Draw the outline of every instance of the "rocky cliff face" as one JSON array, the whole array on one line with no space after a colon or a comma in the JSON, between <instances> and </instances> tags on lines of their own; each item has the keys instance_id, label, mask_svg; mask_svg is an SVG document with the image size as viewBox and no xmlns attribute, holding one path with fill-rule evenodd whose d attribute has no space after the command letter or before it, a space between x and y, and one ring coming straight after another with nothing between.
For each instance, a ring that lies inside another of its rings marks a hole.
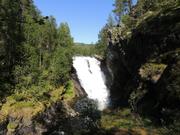
<instances>
[{"instance_id":1,"label":"rocky cliff face","mask_svg":"<svg viewBox=\"0 0 180 135\"><path fill-rule=\"evenodd\" d=\"M132 31L131 36L124 37L118 36L115 43L111 41L108 47L108 52L106 58L106 63L109 70L113 79L113 82L111 86L111 97L113 102L117 105L131 105L134 110L135 111L142 114L146 114L150 115L159 119L164 118L169 122L176 117L177 118L180 101L180 58L180 8L172 8L174 9L169 9L155 15L151 16L147 18L143 21ZM174 112L173 115L169 116Z\"/></svg>"},{"instance_id":2,"label":"rocky cliff face","mask_svg":"<svg viewBox=\"0 0 180 135\"><path fill-rule=\"evenodd\" d=\"M73 81L75 93L77 98L86 97L87 95L84 89L81 85L77 76L76 71L74 67L72 67L71 76L71 77Z\"/></svg>"}]
</instances>

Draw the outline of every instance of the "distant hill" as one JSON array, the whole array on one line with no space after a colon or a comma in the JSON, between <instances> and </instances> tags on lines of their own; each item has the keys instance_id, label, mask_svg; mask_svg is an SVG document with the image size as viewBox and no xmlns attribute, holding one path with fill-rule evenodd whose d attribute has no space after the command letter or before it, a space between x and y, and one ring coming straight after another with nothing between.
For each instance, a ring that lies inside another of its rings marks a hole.
<instances>
[{"instance_id":1,"label":"distant hill","mask_svg":"<svg viewBox=\"0 0 180 135\"><path fill-rule=\"evenodd\" d=\"M77 42L77 43L74 44L77 45L81 45L79 46L83 45L84 47L84 45L86 46L89 45L87 46L92 45L96 45L93 43L89 44L85 43L81 43Z\"/></svg>"}]
</instances>

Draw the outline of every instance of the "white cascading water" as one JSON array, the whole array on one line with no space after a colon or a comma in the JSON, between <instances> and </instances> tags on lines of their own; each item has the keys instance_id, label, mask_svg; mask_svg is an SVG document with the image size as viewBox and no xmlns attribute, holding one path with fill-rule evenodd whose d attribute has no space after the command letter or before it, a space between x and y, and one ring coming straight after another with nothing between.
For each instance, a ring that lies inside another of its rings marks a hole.
<instances>
[{"instance_id":1,"label":"white cascading water","mask_svg":"<svg viewBox=\"0 0 180 135\"><path fill-rule=\"evenodd\" d=\"M99 110L102 110L106 108L108 104L109 100L109 91L105 83L105 76L103 72L101 71L100 64L100 60L99 62L96 58L92 57L77 56L73 58L73 66L76 70L78 79L79 79L81 85L84 89L86 92L88 96L88 98L92 99L97 101Z\"/></svg>"}]
</instances>

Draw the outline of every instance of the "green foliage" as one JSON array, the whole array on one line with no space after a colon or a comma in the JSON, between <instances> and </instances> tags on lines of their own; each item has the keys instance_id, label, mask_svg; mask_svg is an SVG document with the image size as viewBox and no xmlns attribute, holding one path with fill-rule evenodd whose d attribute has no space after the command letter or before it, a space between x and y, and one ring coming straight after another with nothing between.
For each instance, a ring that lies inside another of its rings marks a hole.
<instances>
[{"instance_id":1,"label":"green foliage","mask_svg":"<svg viewBox=\"0 0 180 135\"><path fill-rule=\"evenodd\" d=\"M73 45L73 38L71 36L69 27L67 23L61 23L59 28L58 29L58 45L62 47L69 47Z\"/></svg>"},{"instance_id":2,"label":"green foliage","mask_svg":"<svg viewBox=\"0 0 180 135\"><path fill-rule=\"evenodd\" d=\"M74 85L72 81L68 81L65 88L65 92L64 96L65 100L73 100L71 99L75 97L75 93L74 88L75 90Z\"/></svg>"},{"instance_id":3,"label":"green foliage","mask_svg":"<svg viewBox=\"0 0 180 135\"><path fill-rule=\"evenodd\" d=\"M136 119L134 119L131 113L130 109L126 108L124 109L120 109L122 110L115 111L115 114L112 110L112 112L107 110L108 111L103 112L103 113L101 121L102 127L104 127L106 129L115 128L113 127L120 128L125 128L127 129L136 127L138 123L137 123Z\"/></svg>"},{"instance_id":4,"label":"green foliage","mask_svg":"<svg viewBox=\"0 0 180 135\"><path fill-rule=\"evenodd\" d=\"M176 0L167 0L169 1L161 0L138 0L135 11L136 11L136 14L138 17L143 15L144 14L149 11L157 11L166 9L170 7L178 5L178 1Z\"/></svg>"},{"instance_id":5,"label":"green foliage","mask_svg":"<svg viewBox=\"0 0 180 135\"><path fill-rule=\"evenodd\" d=\"M136 21L134 18L128 15L123 15L121 19L121 22L123 26L124 24L126 28L131 30L131 29L135 27Z\"/></svg>"},{"instance_id":6,"label":"green foliage","mask_svg":"<svg viewBox=\"0 0 180 135\"><path fill-rule=\"evenodd\" d=\"M77 43L73 46L72 50L73 48L73 55L76 56L76 55L89 56L95 55L97 53L96 46L97 45L91 44L87 44Z\"/></svg>"},{"instance_id":7,"label":"green foliage","mask_svg":"<svg viewBox=\"0 0 180 135\"><path fill-rule=\"evenodd\" d=\"M48 84L43 84L40 86L33 86L29 89L22 90L21 92L17 91L13 94L10 96L6 98L6 103L3 104L1 109L0 112L2 114L0 117L0 122L1 122L5 119L10 115L11 115L11 117L18 119L18 118L31 119L38 114L44 111L45 108L50 106L51 104L55 103L61 99L63 97L61 96L64 90L63 86L56 89L52 89L54 88ZM18 123L19 125L19 122Z\"/></svg>"},{"instance_id":8,"label":"green foliage","mask_svg":"<svg viewBox=\"0 0 180 135\"><path fill-rule=\"evenodd\" d=\"M54 51L52 55L52 59L50 63L50 67L49 69L51 73L51 75L50 79L53 84L57 86L57 85L66 83L69 79L70 69L71 71L72 55L72 47L74 43L73 42L73 38L71 37L70 30L67 23L61 23L60 26L57 31L58 31L57 38L57 46L56 46Z\"/></svg>"},{"instance_id":9,"label":"green foliage","mask_svg":"<svg viewBox=\"0 0 180 135\"><path fill-rule=\"evenodd\" d=\"M137 16L140 16L149 11L150 11L155 8L155 6L156 0L139 0L137 4L136 13L137 11Z\"/></svg>"},{"instance_id":10,"label":"green foliage","mask_svg":"<svg viewBox=\"0 0 180 135\"><path fill-rule=\"evenodd\" d=\"M1 0L0 3L0 50L1 48L0 55L0 73L1 75L0 80L3 82L0 87L1 89L0 91L10 91L10 89L14 86L13 81L13 76L12 72L16 64L22 64L23 60L24 52L23 54L24 49L22 45L22 42L24 37L23 30L23 26L24 28L22 21L23 16L22 12L22 6L27 7L20 2L22 1L15 1L5 0ZM9 85L9 88L5 86Z\"/></svg>"},{"instance_id":11,"label":"green foliage","mask_svg":"<svg viewBox=\"0 0 180 135\"><path fill-rule=\"evenodd\" d=\"M23 101L33 97L37 100L47 98L43 93L47 93L55 87L59 87L59 85L66 84L70 78L69 76L71 68L72 58L72 54L73 38L71 37L70 30L67 23L62 23L59 28L57 28L56 21L53 16L47 17L43 17L38 9L34 5L32 1L26 0L19 1L1 0L0 3L0 56L0 73L2 74L0 77L0 93L7 94L5 93L15 92L14 97L16 102L23 100ZM26 94L27 98L24 98Z\"/></svg>"},{"instance_id":12,"label":"green foliage","mask_svg":"<svg viewBox=\"0 0 180 135\"><path fill-rule=\"evenodd\" d=\"M50 70L52 74L51 75L51 81L56 85L64 83L69 79L69 75L71 68L72 57L71 56L71 52L69 52L69 50L63 47L57 47L52 59Z\"/></svg>"},{"instance_id":13,"label":"green foliage","mask_svg":"<svg viewBox=\"0 0 180 135\"><path fill-rule=\"evenodd\" d=\"M132 1L130 0L116 0L114 3L114 7L115 7L113 11L115 14L118 21L118 24L125 25L126 29L125 27L124 31L128 31L126 30L129 29L131 30L135 28L137 22L139 22L139 18L141 21L143 17L144 20L146 16L147 17L148 14L146 13L150 13L162 11L170 8L171 7L177 7L179 4L180 3L176 0L167 0L169 1L161 0L138 0L136 6L132 5Z\"/></svg>"},{"instance_id":14,"label":"green foliage","mask_svg":"<svg viewBox=\"0 0 180 135\"><path fill-rule=\"evenodd\" d=\"M108 36L110 36L109 32L113 29L116 28L116 24L119 24L119 22L117 23L113 16L110 14L107 20L107 22L105 26L100 30L98 37L98 42L97 42L95 47L96 53L97 54L103 57L105 57L107 51L107 47L110 41L113 40ZM111 36L112 38L112 35Z\"/></svg>"},{"instance_id":15,"label":"green foliage","mask_svg":"<svg viewBox=\"0 0 180 135\"><path fill-rule=\"evenodd\" d=\"M107 50L108 40L109 42L108 35L108 27L106 26L104 27L103 27L99 33L98 37L98 41L96 47L97 53L102 56L105 56Z\"/></svg>"},{"instance_id":16,"label":"green foliage","mask_svg":"<svg viewBox=\"0 0 180 135\"><path fill-rule=\"evenodd\" d=\"M106 132L110 134L112 132L113 134L113 129L118 129L118 131L122 130L121 132L129 133L132 132L132 134L144 135L144 134L163 135L178 135L179 132L178 125L172 125L168 127L158 126L154 125L154 123L149 119L145 117L141 117L137 114L133 113L130 109L131 108L127 108L119 109L118 108L114 110L107 110L103 111L101 119L101 125L102 127Z\"/></svg>"},{"instance_id":17,"label":"green foliage","mask_svg":"<svg viewBox=\"0 0 180 135\"><path fill-rule=\"evenodd\" d=\"M115 0L115 5L114 3L115 9L112 11L116 14L118 21L119 24L122 16L122 15L129 14L127 13L131 12L132 6L132 0Z\"/></svg>"}]
</instances>

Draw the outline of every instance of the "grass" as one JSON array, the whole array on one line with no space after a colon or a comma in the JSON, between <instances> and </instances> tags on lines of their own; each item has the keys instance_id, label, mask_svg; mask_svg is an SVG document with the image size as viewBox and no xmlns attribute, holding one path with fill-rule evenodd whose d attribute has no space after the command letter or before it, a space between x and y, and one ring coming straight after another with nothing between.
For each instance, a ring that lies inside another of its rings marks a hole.
<instances>
[{"instance_id":1,"label":"grass","mask_svg":"<svg viewBox=\"0 0 180 135\"><path fill-rule=\"evenodd\" d=\"M66 89L62 86L61 86L58 88L54 88L47 83L47 84L40 86L34 86L27 90L23 90L23 92L18 91L6 98L6 103L2 104L1 107L2 105L0 112L0 123L7 120L8 116L10 116L17 119L25 118L26 119L30 119L42 112L52 104L57 102L61 100L64 96L65 102L73 99L75 95L74 91L74 87L72 81L69 81L68 85L67 85ZM9 126L9 128L14 126L11 125L7 125Z\"/></svg>"},{"instance_id":2,"label":"grass","mask_svg":"<svg viewBox=\"0 0 180 135\"><path fill-rule=\"evenodd\" d=\"M50 92L50 99L54 102L55 102L61 98L61 93L63 92L64 88L65 87L60 87Z\"/></svg>"},{"instance_id":3,"label":"grass","mask_svg":"<svg viewBox=\"0 0 180 135\"><path fill-rule=\"evenodd\" d=\"M130 109L126 108L127 109L122 109L114 111L110 111L110 110L103 112L102 118L101 121L102 127L106 129L117 128L124 128L129 129L127 128L137 127L137 124L135 118L134 120L131 114Z\"/></svg>"},{"instance_id":4,"label":"grass","mask_svg":"<svg viewBox=\"0 0 180 135\"><path fill-rule=\"evenodd\" d=\"M130 132L131 133L137 135L158 135L158 131L153 127L151 125L151 121L146 119L143 119L139 117L132 113L130 109L129 108L125 108L123 109L110 110L106 110L102 113L101 124L102 128L106 130L106 131L110 131L114 129L118 129L117 132L117 133L121 131L128 133Z\"/></svg>"},{"instance_id":5,"label":"grass","mask_svg":"<svg viewBox=\"0 0 180 135\"><path fill-rule=\"evenodd\" d=\"M125 108L121 109L109 110L108 109L102 112L101 123L101 125L102 129L111 134L123 134L142 135L179 135L178 132L171 131L170 129L165 127L159 126L155 126L150 119L141 117L138 115L131 112L130 108Z\"/></svg>"}]
</instances>

